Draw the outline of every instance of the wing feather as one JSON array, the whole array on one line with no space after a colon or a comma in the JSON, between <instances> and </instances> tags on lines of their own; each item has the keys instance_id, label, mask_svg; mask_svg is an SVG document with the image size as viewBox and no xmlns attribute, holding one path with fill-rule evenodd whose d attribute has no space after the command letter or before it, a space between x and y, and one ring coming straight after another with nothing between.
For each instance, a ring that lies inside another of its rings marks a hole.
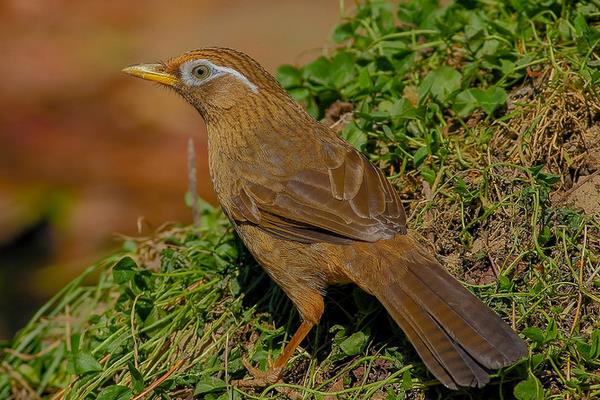
<instances>
[{"instance_id":1,"label":"wing feather","mask_svg":"<svg viewBox=\"0 0 600 400\"><path fill-rule=\"evenodd\" d=\"M402 234L406 232L406 218L398 196L393 187L383 174L355 149L347 145L326 143L321 148L322 159L320 165L298 169L284 178L280 176L260 182L241 181L239 194L235 196L231 205L235 209L229 212L233 219L243 223L251 223L282 238L307 243L321 242L346 243L356 240L373 242L378 240L391 238L398 233Z\"/></svg>"}]
</instances>

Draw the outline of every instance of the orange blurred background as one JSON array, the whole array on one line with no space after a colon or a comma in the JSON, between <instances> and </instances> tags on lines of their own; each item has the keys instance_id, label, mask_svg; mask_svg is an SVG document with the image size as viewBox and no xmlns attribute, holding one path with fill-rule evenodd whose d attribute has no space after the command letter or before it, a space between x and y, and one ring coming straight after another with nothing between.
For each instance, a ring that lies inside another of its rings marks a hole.
<instances>
[{"instance_id":1,"label":"orange blurred background","mask_svg":"<svg viewBox=\"0 0 600 400\"><path fill-rule=\"evenodd\" d=\"M139 62L153 62L202 46L229 46L248 52L272 72L282 63L301 64L321 54L339 17L339 1L215 0L146 1L2 0L0 4L0 172L0 339L8 337L26 320L39 303L55 292L87 265L119 245L114 233L137 235L137 219L143 216L154 228L167 221L191 222L191 214L182 201L187 188L186 165L186 144L190 136L195 139L198 160L199 190L202 197L214 203L206 162L206 134L200 117L176 95L120 73L122 67Z\"/></svg>"}]
</instances>

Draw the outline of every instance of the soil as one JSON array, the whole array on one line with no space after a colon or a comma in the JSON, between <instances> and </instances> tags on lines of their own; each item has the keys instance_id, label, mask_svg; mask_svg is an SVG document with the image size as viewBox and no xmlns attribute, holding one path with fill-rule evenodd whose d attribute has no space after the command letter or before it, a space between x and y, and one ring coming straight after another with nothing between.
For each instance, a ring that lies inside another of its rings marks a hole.
<instances>
[{"instance_id":1,"label":"soil","mask_svg":"<svg viewBox=\"0 0 600 400\"><path fill-rule=\"evenodd\" d=\"M580 177L571 190L564 193L556 192L552 197L552 201L561 205L565 205L581 211L586 214L591 215L598 214L600 217L600 175L596 173L584 177Z\"/></svg>"},{"instance_id":2,"label":"soil","mask_svg":"<svg viewBox=\"0 0 600 400\"><path fill-rule=\"evenodd\" d=\"M552 188L549 205L555 208L570 207L590 216L600 214L600 102L585 95L578 89L566 85L552 86L541 80L526 84L510 93L506 112L511 112L525 104L525 111L498 127L491 141L488 163L512 163L529 167L544 165L543 173L558 175L559 181ZM483 197L490 203L503 204L478 226L473 227L461 235L461 213L470 220L481 214L491 204L482 204L480 199L475 199L462 210L453 199L437 198L427 199L432 207L423 219L424 226L423 235L432 242L440 260L452 274L469 284L483 285L495 282L499 274L511 264L517 274L530 260L519 260L519 255L530 241L531 222L525 216L523 210L529 206L511 195L521 192L530 177L512 168L499 166L490 170L489 176L485 177L453 171L464 180L469 190L478 191L482 178L488 182Z\"/></svg>"}]
</instances>

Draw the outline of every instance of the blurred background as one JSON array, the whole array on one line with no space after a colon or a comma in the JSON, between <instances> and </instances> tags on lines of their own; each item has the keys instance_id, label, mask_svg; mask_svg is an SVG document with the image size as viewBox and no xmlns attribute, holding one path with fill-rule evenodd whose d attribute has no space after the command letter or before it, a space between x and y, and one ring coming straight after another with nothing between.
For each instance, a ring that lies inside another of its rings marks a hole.
<instances>
[{"instance_id":1,"label":"blurred background","mask_svg":"<svg viewBox=\"0 0 600 400\"><path fill-rule=\"evenodd\" d=\"M248 52L272 72L282 63L301 64L321 54L339 17L339 0L252 0L184 0L168 2L158 0L106 2L70 0L0 0L0 233L0 339L10 338L28 319L37 307L89 264L120 245L114 234L137 235L137 220L142 217L153 229L168 221L191 222L191 213L183 201L187 187L186 166L186 147L189 136L194 138L197 150L200 195L211 202L215 200L207 170L206 151L206 133L200 116L175 95L154 85L119 73L122 67L139 62L152 62L205 46L229 46Z\"/></svg>"}]
</instances>

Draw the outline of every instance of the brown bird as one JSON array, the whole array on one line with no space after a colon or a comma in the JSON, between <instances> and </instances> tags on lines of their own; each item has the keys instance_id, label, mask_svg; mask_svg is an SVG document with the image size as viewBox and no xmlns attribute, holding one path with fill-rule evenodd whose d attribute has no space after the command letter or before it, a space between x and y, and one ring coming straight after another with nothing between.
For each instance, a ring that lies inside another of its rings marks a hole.
<instances>
[{"instance_id":1,"label":"brown bird","mask_svg":"<svg viewBox=\"0 0 600 400\"><path fill-rule=\"evenodd\" d=\"M285 91L271 75L247 54L224 48L207 48L189 52L163 63L138 65L125 68L123 72L171 87L199 111L207 125L210 172L218 199L241 239L272 279L285 291L299 311L302 322L282 353L266 373L247 366L255 379L245 380L239 384L257 386L278 381L289 358L314 325L318 323L324 310L324 291L328 284L353 282L378 299L405 333L430 371L448 388L484 386L489 380L489 370L510 365L528 353L526 345L502 319L451 276L407 231L405 214L397 194L382 172L364 156L330 129L309 116Z\"/></svg>"}]
</instances>

